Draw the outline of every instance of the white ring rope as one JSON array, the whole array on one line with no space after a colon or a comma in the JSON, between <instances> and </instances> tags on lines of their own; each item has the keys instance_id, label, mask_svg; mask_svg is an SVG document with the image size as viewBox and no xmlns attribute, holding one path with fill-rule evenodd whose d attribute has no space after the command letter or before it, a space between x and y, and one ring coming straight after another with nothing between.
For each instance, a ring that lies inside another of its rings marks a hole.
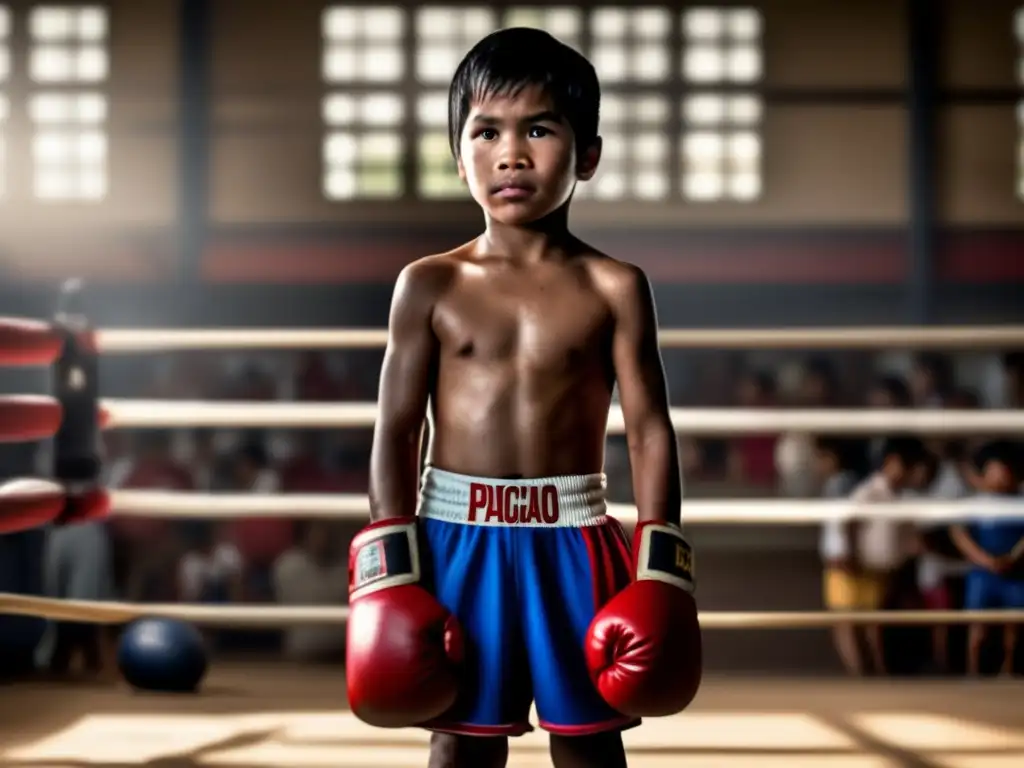
<instances>
[{"instance_id":1,"label":"white ring rope","mask_svg":"<svg viewBox=\"0 0 1024 768\"><path fill-rule=\"evenodd\" d=\"M740 499L716 500L685 500L682 507L683 521L687 524L769 524L810 525L827 521L857 519L879 519L942 523L983 517L987 519L1024 517L1024 499L1000 503L972 501L907 501L871 504L801 499L746 500ZM111 513L122 517L157 517L181 519L200 519L313 517L366 520L369 514L368 496L356 494L207 494L153 490L118 490L111 493ZM636 521L637 514L634 506L625 504L608 504L608 514L625 521Z\"/></svg>"},{"instance_id":2,"label":"white ring rope","mask_svg":"<svg viewBox=\"0 0 1024 768\"><path fill-rule=\"evenodd\" d=\"M301 624L320 625L346 622L349 613L348 606L209 605L183 604L142 604L55 599L0 593L0 613L31 616L56 620L119 624L143 617L160 617L187 621L198 625L224 627L279 628ZM800 612L788 611L754 612L712 611L699 614L702 629L792 629L825 628L844 623L897 625L982 624L1007 624L1024 622L1024 610L988 610L984 611L944 611Z\"/></svg>"},{"instance_id":3,"label":"white ring rope","mask_svg":"<svg viewBox=\"0 0 1024 768\"><path fill-rule=\"evenodd\" d=\"M663 347L699 349L750 349L754 348L799 349L826 348L838 349L891 347L921 349L992 348L1024 345L1024 326L960 326L956 327L889 327L754 329L662 329L658 336ZM380 348L387 342L387 329L335 329L223 328L218 329L102 329L97 331L97 344L103 353L132 353L177 350Z\"/></svg>"},{"instance_id":4,"label":"white ring rope","mask_svg":"<svg viewBox=\"0 0 1024 768\"><path fill-rule=\"evenodd\" d=\"M715 435L794 432L873 435L901 432L937 435L987 435L1024 433L1024 410L879 410L875 409L811 410L721 408L673 408L670 415L677 430L686 434ZM323 403L137 400L133 399L105 399L101 403L110 428L179 428L202 427L229 428L350 428L374 426L379 406L372 402ZM621 407L613 405L609 414L608 432L623 433L625 428Z\"/></svg>"}]
</instances>

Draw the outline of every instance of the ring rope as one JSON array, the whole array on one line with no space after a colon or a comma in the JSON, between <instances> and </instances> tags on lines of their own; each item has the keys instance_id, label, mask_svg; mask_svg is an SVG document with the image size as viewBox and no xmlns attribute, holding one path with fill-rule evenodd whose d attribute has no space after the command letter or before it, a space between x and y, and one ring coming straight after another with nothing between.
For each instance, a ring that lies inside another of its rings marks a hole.
<instances>
[{"instance_id":1,"label":"ring rope","mask_svg":"<svg viewBox=\"0 0 1024 768\"><path fill-rule=\"evenodd\" d=\"M1024 326L961 326L957 327L886 327L758 329L660 329L659 338L662 347L698 349L747 349L754 348L803 349L821 347L840 349L893 347L942 349L1017 346L1024 344ZM133 353L178 350L379 348L387 343L387 329L269 329L222 329L103 329L96 332L98 348L104 353Z\"/></svg>"},{"instance_id":2,"label":"ring rope","mask_svg":"<svg viewBox=\"0 0 1024 768\"><path fill-rule=\"evenodd\" d=\"M350 614L347 606L212 605L180 604L143 604L59 599L0 593L0 613L39 617L53 620L121 624L143 617L159 617L187 621L198 625L224 627L277 628L299 624L329 624L345 622ZM786 629L825 628L845 623L898 625L979 624L1007 624L1024 622L1024 610L987 610L983 611L886 611L852 612L828 611L814 612L776 611L749 612L731 611L709 611L699 614L701 627L705 629Z\"/></svg>"},{"instance_id":3,"label":"ring rope","mask_svg":"<svg viewBox=\"0 0 1024 768\"><path fill-rule=\"evenodd\" d=\"M949 501L906 501L860 505L854 502L798 499L744 500L740 499L685 500L682 507L683 521L688 524L781 524L804 525L837 520L862 519L890 519L903 521L948 522L981 517L988 519L1016 519L1024 516L1024 501L991 502ZM111 495L111 513L122 517L160 517L181 519L315 517L366 520L370 506L368 496L357 494L267 494L200 493L151 490L116 490ZM609 515L625 521L636 521L636 507L627 504L607 504Z\"/></svg>"},{"instance_id":4,"label":"ring rope","mask_svg":"<svg viewBox=\"0 0 1024 768\"><path fill-rule=\"evenodd\" d=\"M898 432L938 435L1019 434L1024 432L1024 410L959 410L955 411L871 409L859 410L809 410L718 408L672 408L671 415L674 426L687 434L716 435L792 432L874 435ZM146 400L138 399L105 399L101 403L106 428L302 428L306 429L372 427L376 420L379 406L372 402L340 403L316 403ZM613 405L609 413L608 432L619 434L626 430L621 407Z\"/></svg>"}]
</instances>

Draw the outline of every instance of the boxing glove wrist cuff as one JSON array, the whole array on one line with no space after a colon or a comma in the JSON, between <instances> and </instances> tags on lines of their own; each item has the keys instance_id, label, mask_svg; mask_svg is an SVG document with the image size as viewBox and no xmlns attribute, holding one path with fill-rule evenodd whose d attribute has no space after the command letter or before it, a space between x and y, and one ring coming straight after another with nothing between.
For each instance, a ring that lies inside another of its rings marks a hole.
<instances>
[{"instance_id":1,"label":"boxing glove wrist cuff","mask_svg":"<svg viewBox=\"0 0 1024 768\"><path fill-rule=\"evenodd\" d=\"M361 597L380 590L420 582L421 572L416 521L413 517L380 521L372 524L359 533L353 541L351 546L350 599Z\"/></svg>"},{"instance_id":2,"label":"boxing glove wrist cuff","mask_svg":"<svg viewBox=\"0 0 1024 768\"><path fill-rule=\"evenodd\" d=\"M678 527L668 524L647 522L638 525L635 536L636 568L636 580L656 580L668 583L678 587L689 593L693 593L695 589L695 561L693 549Z\"/></svg>"}]
</instances>

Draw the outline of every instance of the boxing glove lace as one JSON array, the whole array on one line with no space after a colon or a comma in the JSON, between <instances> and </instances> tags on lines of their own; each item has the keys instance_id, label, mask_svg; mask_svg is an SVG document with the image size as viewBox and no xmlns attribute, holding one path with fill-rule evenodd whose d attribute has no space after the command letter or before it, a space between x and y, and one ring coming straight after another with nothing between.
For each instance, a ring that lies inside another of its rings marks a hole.
<instances>
[{"instance_id":1,"label":"boxing glove lace","mask_svg":"<svg viewBox=\"0 0 1024 768\"><path fill-rule=\"evenodd\" d=\"M350 546L349 573L350 614L347 627L346 674L349 703L354 714L364 722L379 727L408 727L439 717L453 705L458 691L458 668L462 658L462 633L454 617L421 585L421 559L415 518L400 518L374 522L358 534Z\"/></svg>"},{"instance_id":2,"label":"boxing glove lace","mask_svg":"<svg viewBox=\"0 0 1024 768\"><path fill-rule=\"evenodd\" d=\"M694 552L678 527L659 523L641 523L636 530L633 549L635 580L600 609L590 626L585 639L585 657L593 681L606 702L620 713L635 717L657 717L675 714L686 708L696 693L701 679L701 638L694 598Z\"/></svg>"}]
</instances>

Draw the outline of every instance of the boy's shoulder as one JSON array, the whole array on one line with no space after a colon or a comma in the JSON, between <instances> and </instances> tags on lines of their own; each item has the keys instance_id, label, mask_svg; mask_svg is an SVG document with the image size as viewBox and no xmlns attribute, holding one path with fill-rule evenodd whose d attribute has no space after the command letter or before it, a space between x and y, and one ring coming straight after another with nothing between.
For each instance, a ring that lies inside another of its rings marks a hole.
<instances>
[{"instance_id":1,"label":"boy's shoulder","mask_svg":"<svg viewBox=\"0 0 1024 768\"><path fill-rule=\"evenodd\" d=\"M650 286L647 276L642 268L630 262L613 257L581 241L576 257L599 289L610 297L633 299L639 294L647 295L650 291Z\"/></svg>"},{"instance_id":2,"label":"boy's shoulder","mask_svg":"<svg viewBox=\"0 0 1024 768\"><path fill-rule=\"evenodd\" d=\"M444 292L457 277L461 269L468 261L471 253L472 243L467 243L449 251L425 256L408 263L400 272L396 280L395 291L396 296L407 297L416 296L429 299L435 298Z\"/></svg>"}]
</instances>

